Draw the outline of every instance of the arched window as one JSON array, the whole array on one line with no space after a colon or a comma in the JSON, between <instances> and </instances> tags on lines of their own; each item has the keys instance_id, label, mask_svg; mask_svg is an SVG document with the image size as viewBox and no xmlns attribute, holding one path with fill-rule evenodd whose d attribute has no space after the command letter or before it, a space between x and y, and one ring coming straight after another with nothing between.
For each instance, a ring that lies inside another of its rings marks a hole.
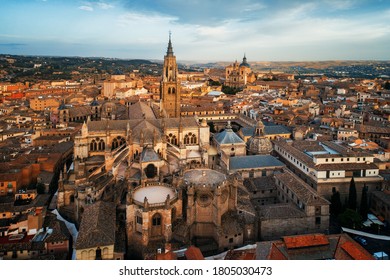
<instances>
[{"instance_id":1,"label":"arched window","mask_svg":"<svg viewBox=\"0 0 390 280\"><path fill-rule=\"evenodd\" d=\"M161 215L159 214L155 214L152 219L152 226L160 226L161 224Z\"/></svg>"},{"instance_id":2,"label":"arched window","mask_svg":"<svg viewBox=\"0 0 390 280\"><path fill-rule=\"evenodd\" d=\"M168 88L168 94L171 94L171 88Z\"/></svg>"},{"instance_id":3,"label":"arched window","mask_svg":"<svg viewBox=\"0 0 390 280\"><path fill-rule=\"evenodd\" d=\"M172 88L172 94L175 94L175 88Z\"/></svg>"},{"instance_id":4,"label":"arched window","mask_svg":"<svg viewBox=\"0 0 390 280\"><path fill-rule=\"evenodd\" d=\"M196 144L197 142L197 138L195 134L194 133L191 137L191 142L192 144Z\"/></svg>"},{"instance_id":5,"label":"arched window","mask_svg":"<svg viewBox=\"0 0 390 280\"><path fill-rule=\"evenodd\" d=\"M118 141L115 137L112 142L112 150L116 149L119 145L118 142Z\"/></svg>"},{"instance_id":6,"label":"arched window","mask_svg":"<svg viewBox=\"0 0 390 280\"><path fill-rule=\"evenodd\" d=\"M170 144L178 146L177 145L177 138L175 134L174 136L171 132L167 137L167 140Z\"/></svg>"},{"instance_id":7,"label":"arched window","mask_svg":"<svg viewBox=\"0 0 390 280\"><path fill-rule=\"evenodd\" d=\"M152 220L152 225L151 230L152 236L161 236L162 234L162 216L158 213L157 213L153 215Z\"/></svg>"},{"instance_id":8,"label":"arched window","mask_svg":"<svg viewBox=\"0 0 390 280\"><path fill-rule=\"evenodd\" d=\"M85 250L84 249L81 253L81 259L84 260L88 260L88 252Z\"/></svg>"},{"instance_id":9,"label":"arched window","mask_svg":"<svg viewBox=\"0 0 390 280\"><path fill-rule=\"evenodd\" d=\"M103 258L104 259L108 259L109 255L109 250L106 246L105 248L104 246L102 254Z\"/></svg>"},{"instance_id":10,"label":"arched window","mask_svg":"<svg viewBox=\"0 0 390 280\"><path fill-rule=\"evenodd\" d=\"M95 260L102 260L102 251L99 246L96 250Z\"/></svg>"},{"instance_id":11,"label":"arched window","mask_svg":"<svg viewBox=\"0 0 390 280\"><path fill-rule=\"evenodd\" d=\"M96 151L97 149L97 144L95 140L92 140L91 144L90 142L90 150L92 151Z\"/></svg>"},{"instance_id":12,"label":"arched window","mask_svg":"<svg viewBox=\"0 0 390 280\"><path fill-rule=\"evenodd\" d=\"M104 143L103 139L100 139L99 143L98 144L98 150L102 151L105 150L105 141Z\"/></svg>"},{"instance_id":13,"label":"arched window","mask_svg":"<svg viewBox=\"0 0 390 280\"><path fill-rule=\"evenodd\" d=\"M89 255L88 259L90 260L94 260L96 256L96 251L92 249L89 250Z\"/></svg>"},{"instance_id":14,"label":"arched window","mask_svg":"<svg viewBox=\"0 0 390 280\"><path fill-rule=\"evenodd\" d=\"M113 150L126 143L126 141L123 137L119 136L115 138L114 138L112 142L112 150Z\"/></svg>"},{"instance_id":15,"label":"arched window","mask_svg":"<svg viewBox=\"0 0 390 280\"><path fill-rule=\"evenodd\" d=\"M184 140L184 144L186 144L184 145L189 144L189 139L188 135L185 135Z\"/></svg>"}]
</instances>

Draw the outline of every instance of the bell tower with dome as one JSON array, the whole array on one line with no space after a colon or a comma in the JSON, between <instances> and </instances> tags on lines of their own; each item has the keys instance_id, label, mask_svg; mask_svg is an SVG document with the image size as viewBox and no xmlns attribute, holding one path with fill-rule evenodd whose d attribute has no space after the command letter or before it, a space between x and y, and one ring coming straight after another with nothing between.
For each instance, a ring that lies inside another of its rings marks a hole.
<instances>
[{"instance_id":1,"label":"bell tower with dome","mask_svg":"<svg viewBox=\"0 0 390 280\"><path fill-rule=\"evenodd\" d=\"M273 148L272 145L271 141L265 136L264 129L264 125L261 120L258 120L256 124L256 125L253 136L248 140L247 145L248 154L251 155L270 154Z\"/></svg>"},{"instance_id":2,"label":"bell tower with dome","mask_svg":"<svg viewBox=\"0 0 390 280\"><path fill-rule=\"evenodd\" d=\"M225 74L226 78L225 85L228 86L238 88L243 88L248 82L248 78L249 76L252 72L249 64L247 60L245 53L243 59L239 65L237 61L234 64L230 65L225 68Z\"/></svg>"},{"instance_id":3,"label":"bell tower with dome","mask_svg":"<svg viewBox=\"0 0 390 280\"><path fill-rule=\"evenodd\" d=\"M160 90L161 94L160 99L161 97L163 116L165 113L165 117L174 118L180 117L180 82L178 78L178 67L176 62L176 58L173 52L172 44L171 39L171 34L170 32L168 46L166 55L164 57L163 73L162 74L161 88Z\"/></svg>"}]
</instances>

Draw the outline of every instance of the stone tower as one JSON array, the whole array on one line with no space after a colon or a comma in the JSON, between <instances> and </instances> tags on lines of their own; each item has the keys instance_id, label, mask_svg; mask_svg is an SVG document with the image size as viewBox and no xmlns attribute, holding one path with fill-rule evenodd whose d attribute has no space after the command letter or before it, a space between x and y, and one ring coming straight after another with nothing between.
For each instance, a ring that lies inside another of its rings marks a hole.
<instances>
[{"instance_id":1,"label":"stone tower","mask_svg":"<svg viewBox=\"0 0 390 280\"><path fill-rule=\"evenodd\" d=\"M169 37L169 41L166 55L164 57L164 62L160 93L161 95L160 97L162 101L162 108L165 113L165 117L176 118L180 117L180 82L178 78L178 69L176 61L176 57L174 56L173 51L171 40L171 34Z\"/></svg>"}]
</instances>

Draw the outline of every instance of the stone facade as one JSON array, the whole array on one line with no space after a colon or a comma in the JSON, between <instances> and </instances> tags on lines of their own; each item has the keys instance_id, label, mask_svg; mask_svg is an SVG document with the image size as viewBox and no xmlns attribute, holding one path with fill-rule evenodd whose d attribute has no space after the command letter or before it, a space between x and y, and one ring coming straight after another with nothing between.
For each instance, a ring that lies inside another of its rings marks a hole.
<instances>
[{"instance_id":1,"label":"stone facade","mask_svg":"<svg viewBox=\"0 0 390 280\"><path fill-rule=\"evenodd\" d=\"M175 118L180 117L180 97L181 99L180 91L181 87L180 85L180 81L178 78L178 67L176 62L176 58L173 53L171 38L169 38L169 42L166 55L164 57L164 62L162 79L161 84L161 91L160 89L161 96L163 113L166 117Z\"/></svg>"},{"instance_id":2,"label":"stone facade","mask_svg":"<svg viewBox=\"0 0 390 280\"><path fill-rule=\"evenodd\" d=\"M225 85L228 86L237 88L241 88L243 87L247 84L248 80L249 77L252 72L245 56L244 57L242 63L240 64L239 65L237 61L231 65L227 66L225 69L225 78L226 76Z\"/></svg>"}]
</instances>

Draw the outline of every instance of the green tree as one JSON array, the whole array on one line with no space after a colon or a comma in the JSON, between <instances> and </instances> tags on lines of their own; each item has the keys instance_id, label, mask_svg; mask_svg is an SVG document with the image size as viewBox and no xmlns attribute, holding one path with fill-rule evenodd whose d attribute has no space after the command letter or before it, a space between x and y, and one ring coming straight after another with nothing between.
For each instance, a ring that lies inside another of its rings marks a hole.
<instances>
[{"instance_id":1,"label":"green tree","mask_svg":"<svg viewBox=\"0 0 390 280\"><path fill-rule=\"evenodd\" d=\"M357 196L355 182L353 176L350 183L349 192L348 200L348 204L347 208L351 209L355 211L357 206Z\"/></svg>"},{"instance_id":2,"label":"green tree","mask_svg":"<svg viewBox=\"0 0 390 280\"><path fill-rule=\"evenodd\" d=\"M368 195L367 197L368 188L365 184L362 190L362 193L360 207L360 214L363 220L366 220L369 208L368 210Z\"/></svg>"},{"instance_id":3,"label":"green tree","mask_svg":"<svg viewBox=\"0 0 390 280\"><path fill-rule=\"evenodd\" d=\"M346 209L343 213L338 216L338 220L339 220L341 226L344 227L350 228L357 229L361 227L362 220L360 215L354 210L350 209Z\"/></svg>"},{"instance_id":4,"label":"green tree","mask_svg":"<svg viewBox=\"0 0 390 280\"><path fill-rule=\"evenodd\" d=\"M331 214L337 217L341 212L342 210L342 206L340 197L340 193L334 188L333 187L331 199L331 203L330 208Z\"/></svg>"}]
</instances>

